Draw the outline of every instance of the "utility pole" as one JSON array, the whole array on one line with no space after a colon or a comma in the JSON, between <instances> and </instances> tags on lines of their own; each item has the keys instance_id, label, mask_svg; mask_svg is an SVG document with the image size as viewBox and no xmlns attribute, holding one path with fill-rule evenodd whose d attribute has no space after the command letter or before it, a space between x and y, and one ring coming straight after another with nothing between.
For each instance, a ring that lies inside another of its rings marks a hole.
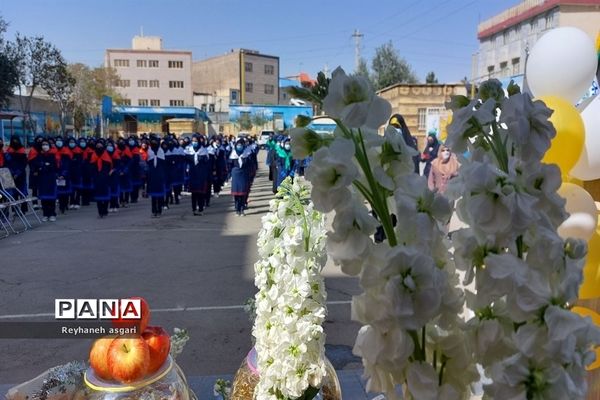
<instances>
[{"instance_id":1,"label":"utility pole","mask_svg":"<svg viewBox=\"0 0 600 400\"><path fill-rule=\"evenodd\" d=\"M360 33L358 29L355 29L354 34L353 32L352 36L355 42L355 69L358 70L360 62L361 55L360 54L360 45L362 37L364 37L364 34Z\"/></svg>"}]
</instances>

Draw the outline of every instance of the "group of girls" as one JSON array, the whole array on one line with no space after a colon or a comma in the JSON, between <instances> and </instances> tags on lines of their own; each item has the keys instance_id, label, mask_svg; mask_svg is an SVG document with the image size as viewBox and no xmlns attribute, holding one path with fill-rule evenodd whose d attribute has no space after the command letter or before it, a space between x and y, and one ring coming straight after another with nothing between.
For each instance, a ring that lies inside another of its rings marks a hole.
<instances>
[{"instance_id":1,"label":"group of girls","mask_svg":"<svg viewBox=\"0 0 600 400\"><path fill-rule=\"evenodd\" d=\"M140 195L151 198L152 216L157 217L172 204L179 204L181 194L184 190L191 193L193 215L201 215L205 207L209 206L212 193L217 197L228 178L232 178L232 190L238 215L243 214L240 204L247 208L247 199L257 168L257 146L239 139L232 147L226 138L214 136L208 141L204 135L195 134L190 138L177 139L173 134L162 137L144 134L140 139L134 136L115 140L91 138L36 137L32 146L26 150L18 136L12 137L6 149L0 140L0 168L9 168L17 187L25 196L29 192L41 202L43 221L56 221L56 204L61 213L97 202L98 218L104 218L109 214L138 201ZM22 210L27 212L27 204L23 202Z\"/></svg>"}]
</instances>

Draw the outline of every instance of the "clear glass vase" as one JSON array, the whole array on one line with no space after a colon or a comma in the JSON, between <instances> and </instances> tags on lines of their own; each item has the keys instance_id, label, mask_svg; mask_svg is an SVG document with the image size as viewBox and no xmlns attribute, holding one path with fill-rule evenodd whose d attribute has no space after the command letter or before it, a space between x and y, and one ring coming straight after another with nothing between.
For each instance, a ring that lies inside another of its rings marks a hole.
<instances>
[{"instance_id":1,"label":"clear glass vase","mask_svg":"<svg viewBox=\"0 0 600 400\"><path fill-rule=\"evenodd\" d=\"M255 387L257 386L259 379L259 374L256 367L257 363L257 354L255 349L253 348L243 361L234 378L230 400L253 400ZM320 391L314 399L319 400L342 400L341 387L335 369L329 360L325 357L326 372Z\"/></svg>"},{"instance_id":2,"label":"clear glass vase","mask_svg":"<svg viewBox=\"0 0 600 400\"><path fill-rule=\"evenodd\" d=\"M87 370L84 376L85 387L81 397L90 400L195 400L196 396L189 388L187 381L183 372L170 356L157 372L139 381L129 384L124 384L112 381L106 381L96 376L91 368Z\"/></svg>"}]
</instances>

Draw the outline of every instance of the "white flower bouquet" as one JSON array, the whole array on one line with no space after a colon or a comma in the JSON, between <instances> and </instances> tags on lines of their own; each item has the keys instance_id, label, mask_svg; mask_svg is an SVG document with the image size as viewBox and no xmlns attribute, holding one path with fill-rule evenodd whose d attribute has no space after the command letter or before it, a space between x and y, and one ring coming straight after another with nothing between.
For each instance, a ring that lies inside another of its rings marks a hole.
<instances>
[{"instance_id":1,"label":"white flower bouquet","mask_svg":"<svg viewBox=\"0 0 600 400\"><path fill-rule=\"evenodd\" d=\"M600 343L600 334L590 321L568 311L577 299L586 249L585 242L573 239L563 240L557 233L557 227L566 217L563 199L556 193L561 181L559 168L540 162L555 132L548 118L552 111L511 85L507 98L498 80L482 84L479 98L454 97L448 105L454 112L446 144L462 156L459 177L450 181L447 198L429 189L424 178L414 173L413 151L394 127L389 125L381 137L376 130L390 118L391 105L374 95L369 83L362 77L349 77L339 68L334 71L325 99L298 88L295 95L320 104L338 126L331 137L321 137L306 126L292 130L292 150L298 159L310 154L314 157L305 177L313 184L311 195L316 210L336 213L327 240L327 252L346 274L358 276L364 292L352 299L352 318L362 324L353 351L362 358L369 390L385 392L388 399L403 398L422 400L448 400L469 399L475 383L485 380L484 399L584 399L586 391L585 366L594 360L593 345ZM454 210L455 200L458 217L469 226L453 233L451 242L444 231ZM371 236L380 224L387 239L376 244ZM460 284L460 272L470 290Z\"/></svg>"},{"instance_id":2,"label":"white flower bouquet","mask_svg":"<svg viewBox=\"0 0 600 400\"><path fill-rule=\"evenodd\" d=\"M318 392L325 374L324 352L325 336L322 326L326 315L326 292L321 271L326 261L324 216L315 210L310 200L310 189L305 185L288 178L281 184L277 198L270 202L270 212L262 218L263 226L257 242L261 259L255 265L255 283L259 292L255 295L256 315L253 332L256 341L255 345L258 355L257 365L260 379L255 391L255 398L263 400L272 399L296 399L311 400Z\"/></svg>"}]
</instances>

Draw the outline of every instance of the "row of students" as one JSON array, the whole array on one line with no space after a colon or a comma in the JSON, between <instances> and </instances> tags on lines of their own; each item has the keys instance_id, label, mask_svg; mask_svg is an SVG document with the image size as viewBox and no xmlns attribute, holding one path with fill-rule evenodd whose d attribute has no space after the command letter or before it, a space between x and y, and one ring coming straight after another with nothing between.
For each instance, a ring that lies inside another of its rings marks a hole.
<instances>
[{"instance_id":1,"label":"row of students","mask_svg":"<svg viewBox=\"0 0 600 400\"><path fill-rule=\"evenodd\" d=\"M5 154L0 143L0 167L8 166L21 192L26 193L28 188L41 200L44 220L54 221L56 217L55 205L58 198L59 210L64 213L68 208L78 208L82 205L89 205L92 199L96 201L100 218L138 201L140 189L144 189L144 194L152 198L152 215L157 218L169 204L177 204L184 187L192 194L192 205L194 214L199 216L210 203L211 192L218 196L227 179L235 168L236 196L236 211L241 215L238 196L244 196L244 206L247 206L247 196L256 171L256 144L240 142L245 151L240 154L229 144L227 138L216 136L207 141L203 135L196 134L191 138L177 139L171 135L162 139L154 135L143 135L140 144L137 138L120 139L116 141L90 138L37 138L27 154L18 137L13 137ZM249 173L239 174L240 160ZM25 175L28 166L30 172L28 181Z\"/></svg>"}]
</instances>

